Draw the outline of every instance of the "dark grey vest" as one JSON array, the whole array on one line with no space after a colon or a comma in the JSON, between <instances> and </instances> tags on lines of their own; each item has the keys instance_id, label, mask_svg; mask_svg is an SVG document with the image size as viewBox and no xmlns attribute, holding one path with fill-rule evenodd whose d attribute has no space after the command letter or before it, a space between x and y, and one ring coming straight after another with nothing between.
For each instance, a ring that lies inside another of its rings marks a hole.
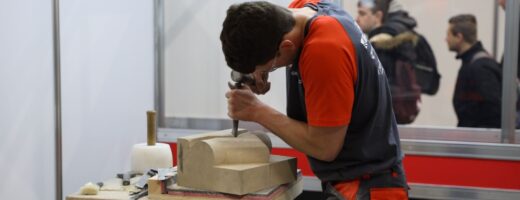
<instances>
[{"instance_id":1,"label":"dark grey vest","mask_svg":"<svg viewBox=\"0 0 520 200\"><path fill-rule=\"evenodd\" d=\"M384 70L374 50L352 17L334 3L321 2L316 5L309 4L305 5L316 10L317 14L313 19L318 16L332 16L341 23L356 49L357 65L357 79L355 85L355 97L351 119L342 149L336 159L331 162L325 162L308 156L313 172L323 181L336 181L351 180L366 174L376 173L393 167L401 163L403 156L401 152L397 126L392 109L390 91ZM287 70L287 113L289 117L307 123L307 118L304 95L305 91L300 77L298 64L299 56L295 60L292 67ZM313 20L309 20L306 26L306 33Z\"/></svg>"}]
</instances>

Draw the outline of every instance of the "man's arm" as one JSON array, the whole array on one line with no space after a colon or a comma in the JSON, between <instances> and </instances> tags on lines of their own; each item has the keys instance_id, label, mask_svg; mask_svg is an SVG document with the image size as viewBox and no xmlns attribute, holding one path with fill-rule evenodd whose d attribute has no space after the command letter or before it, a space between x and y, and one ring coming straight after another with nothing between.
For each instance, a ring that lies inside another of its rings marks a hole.
<instances>
[{"instance_id":1,"label":"man's arm","mask_svg":"<svg viewBox=\"0 0 520 200\"><path fill-rule=\"evenodd\" d=\"M258 100L248 87L247 89L233 90L225 94L228 99L228 104L229 116L234 119L257 122L268 129L279 137L292 147L316 159L324 161L333 161L341 151L348 126L347 125L335 127L321 127L311 126L299 121L294 120L279 112Z\"/></svg>"}]
</instances>

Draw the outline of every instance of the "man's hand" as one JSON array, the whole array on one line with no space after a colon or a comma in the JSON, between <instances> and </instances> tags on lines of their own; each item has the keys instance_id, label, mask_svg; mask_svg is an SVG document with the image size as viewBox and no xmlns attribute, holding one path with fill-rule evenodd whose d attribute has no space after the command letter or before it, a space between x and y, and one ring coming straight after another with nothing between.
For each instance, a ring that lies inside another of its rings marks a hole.
<instances>
[{"instance_id":1,"label":"man's hand","mask_svg":"<svg viewBox=\"0 0 520 200\"><path fill-rule=\"evenodd\" d=\"M256 121L256 115L259 110L266 105L259 100L247 85L240 89L233 89L227 92L225 96L228 100L228 116L233 119L237 120L250 121Z\"/></svg>"},{"instance_id":2,"label":"man's hand","mask_svg":"<svg viewBox=\"0 0 520 200\"><path fill-rule=\"evenodd\" d=\"M260 101L247 85L244 85L242 89L232 89L225 94L228 99L228 116L234 120L252 121L257 122L279 137L292 147L310 156L323 161L334 161L342 148L348 125L333 127L314 127L302 122L291 119L284 114L279 112Z\"/></svg>"}]
</instances>

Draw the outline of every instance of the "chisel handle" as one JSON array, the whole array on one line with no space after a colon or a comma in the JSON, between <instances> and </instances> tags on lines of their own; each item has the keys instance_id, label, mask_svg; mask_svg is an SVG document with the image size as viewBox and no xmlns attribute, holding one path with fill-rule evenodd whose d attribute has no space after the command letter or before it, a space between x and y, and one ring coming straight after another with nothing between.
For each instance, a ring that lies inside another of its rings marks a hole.
<instances>
[{"instance_id":1,"label":"chisel handle","mask_svg":"<svg viewBox=\"0 0 520 200\"><path fill-rule=\"evenodd\" d=\"M154 111L147 111L147 145L150 146L154 146L156 143L156 112Z\"/></svg>"}]
</instances>

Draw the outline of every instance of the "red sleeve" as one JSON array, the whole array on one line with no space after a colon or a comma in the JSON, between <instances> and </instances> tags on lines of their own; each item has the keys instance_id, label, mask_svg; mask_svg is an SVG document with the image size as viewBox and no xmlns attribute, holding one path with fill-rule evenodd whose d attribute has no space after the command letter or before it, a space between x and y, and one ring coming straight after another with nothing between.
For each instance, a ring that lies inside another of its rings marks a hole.
<instances>
[{"instance_id":1,"label":"red sleeve","mask_svg":"<svg viewBox=\"0 0 520 200\"><path fill-rule=\"evenodd\" d=\"M293 1L292 1L288 7L289 8L302 8L305 4L309 3L316 4L321 1L319 0L295 0Z\"/></svg>"},{"instance_id":2,"label":"red sleeve","mask_svg":"<svg viewBox=\"0 0 520 200\"><path fill-rule=\"evenodd\" d=\"M335 18L327 16L319 16L312 23L304 42L304 46L299 61L300 70L305 92L305 98L308 123L314 126L337 126L348 125L350 122L354 98L354 87L357 76L357 69L355 48L350 38L340 23Z\"/></svg>"}]
</instances>

